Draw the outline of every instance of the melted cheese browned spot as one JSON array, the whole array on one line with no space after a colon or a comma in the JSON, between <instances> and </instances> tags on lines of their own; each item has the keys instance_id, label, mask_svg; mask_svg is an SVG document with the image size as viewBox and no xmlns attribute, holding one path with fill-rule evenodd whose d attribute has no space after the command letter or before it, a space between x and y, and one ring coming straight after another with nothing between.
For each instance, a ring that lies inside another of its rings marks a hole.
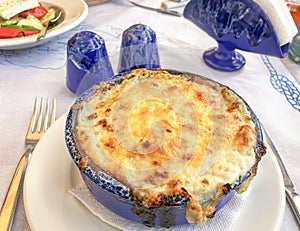
<instances>
[{"instance_id":1,"label":"melted cheese browned spot","mask_svg":"<svg viewBox=\"0 0 300 231\"><path fill-rule=\"evenodd\" d=\"M204 223L207 218L213 217L217 203L223 192L227 193L231 190L229 186L237 182L257 165L254 149L256 145L257 135L251 116L242 100L225 87L204 79L191 79L184 75L173 75L164 70L152 71L138 69L123 78L120 84L110 84L102 86L95 95L80 105L80 112L77 117L75 141L81 152L104 171L130 187L133 200L145 206L159 205L177 203L172 201L173 195L185 197L187 201L187 220L192 223L196 222L200 225ZM240 191L245 191L253 176L243 186Z\"/></svg>"}]
</instances>

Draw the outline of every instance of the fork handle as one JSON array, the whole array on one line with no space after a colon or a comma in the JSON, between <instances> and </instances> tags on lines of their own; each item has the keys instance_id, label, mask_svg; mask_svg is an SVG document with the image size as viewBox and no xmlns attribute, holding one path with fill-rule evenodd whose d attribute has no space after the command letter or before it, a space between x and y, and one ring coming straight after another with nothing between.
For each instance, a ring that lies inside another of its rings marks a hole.
<instances>
[{"instance_id":1,"label":"fork handle","mask_svg":"<svg viewBox=\"0 0 300 231\"><path fill-rule=\"evenodd\" d=\"M28 160L32 152L32 148L28 148L24 154L22 156L18 164L11 182L5 198L2 207L0 211L0 231L8 231L10 230L15 211L15 210L19 196L22 183L25 175L25 171L28 163Z\"/></svg>"}]
</instances>

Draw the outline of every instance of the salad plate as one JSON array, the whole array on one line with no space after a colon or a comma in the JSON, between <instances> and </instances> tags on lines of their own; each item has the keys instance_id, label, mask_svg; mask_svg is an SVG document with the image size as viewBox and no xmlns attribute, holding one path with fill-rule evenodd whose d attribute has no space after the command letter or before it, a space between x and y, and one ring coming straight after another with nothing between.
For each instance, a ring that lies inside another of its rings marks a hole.
<instances>
[{"instance_id":1,"label":"salad plate","mask_svg":"<svg viewBox=\"0 0 300 231\"><path fill-rule=\"evenodd\" d=\"M29 224L32 230L93 230L114 231L118 229L104 222L95 216L69 192L73 188L82 183L80 175L69 154L65 144L64 134L66 115L63 115L46 133L36 146L27 170L25 178L23 191L24 195L24 205ZM285 205L285 197L282 178L279 167L272 153L268 147L268 152L260 164L258 174L252 183L251 189L239 213L238 218L234 222L232 230L280 230L281 222L283 217Z\"/></svg>"},{"instance_id":2,"label":"salad plate","mask_svg":"<svg viewBox=\"0 0 300 231\"><path fill-rule=\"evenodd\" d=\"M34 35L17 38L0 39L0 50L11 50L24 49L33 47L38 46L46 42L54 37L64 33L70 30L82 22L86 17L88 13L88 7L85 1L81 0L44 0L40 3L47 8L53 6L57 7L61 9L64 15L63 21L53 28L48 30L46 36L41 40L37 41L37 35Z\"/></svg>"}]
</instances>

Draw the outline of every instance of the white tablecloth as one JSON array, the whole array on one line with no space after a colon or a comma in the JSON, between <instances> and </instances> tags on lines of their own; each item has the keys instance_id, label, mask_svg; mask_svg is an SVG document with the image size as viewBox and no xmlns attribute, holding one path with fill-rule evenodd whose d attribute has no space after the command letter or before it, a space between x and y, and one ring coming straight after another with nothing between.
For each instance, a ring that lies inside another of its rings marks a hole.
<instances>
[{"instance_id":1,"label":"white tablecloth","mask_svg":"<svg viewBox=\"0 0 300 231\"><path fill-rule=\"evenodd\" d=\"M290 175L295 184L296 188L300 189L300 141L300 95L300 68L286 57L283 61L277 58L242 52L247 62L242 70L235 72L222 72L211 69L205 65L201 57L204 50L216 45L216 42L209 37L201 30L183 18L166 15L134 7L123 0L113 0L102 5L90 7L88 16L81 25L51 41L39 47L25 50L5 51L0 51L0 138L0 204L3 201L15 168L24 150L24 139L33 106L34 98L38 96L57 97L57 117L64 115L76 97L66 89L65 82L66 42L75 32L83 30L91 30L96 32L105 39L113 68L116 72L122 32L130 26L136 23L142 23L148 25L156 32L161 54L161 63L163 67L174 68L180 70L194 72L219 81L231 87L249 103L269 132L283 158ZM13 230L31 230L26 220L21 197L13 227ZM287 204L283 220L281 230L300 230Z\"/></svg>"}]
</instances>

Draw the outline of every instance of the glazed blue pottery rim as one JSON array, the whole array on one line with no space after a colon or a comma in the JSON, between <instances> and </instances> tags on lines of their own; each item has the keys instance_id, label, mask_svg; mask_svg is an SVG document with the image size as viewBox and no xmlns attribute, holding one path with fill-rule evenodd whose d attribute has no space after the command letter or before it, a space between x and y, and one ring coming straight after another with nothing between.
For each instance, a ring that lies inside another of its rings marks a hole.
<instances>
[{"instance_id":1,"label":"glazed blue pottery rim","mask_svg":"<svg viewBox=\"0 0 300 231\"><path fill-rule=\"evenodd\" d=\"M85 168L81 169L80 164L81 156L80 151L76 148L76 144L74 138L74 127L78 111L77 107L72 107L67 115L65 131L65 140L67 148L74 162L81 171L81 175L83 180L97 201L116 214L132 221L143 224L147 226L170 227L182 224L188 224L186 217L186 198L175 198L178 204L155 207L145 207L143 211L135 211L136 207L131 197L130 188L104 172L97 166L90 161ZM245 100L234 91L228 87L218 82L196 74L174 70L164 69L171 74L185 74L193 80L199 78L210 81L225 87L243 101L251 115L252 119L256 126L256 130L258 135L256 146L254 150L258 164L262 156L261 150L263 139L262 130L258 119L254 112ZM231 191L228 193L224 192L216 207L216 212L225 206L231 199L234 195L237 188L252 175L252 168L245 175L241 177L237 183L229 186ZM77 99L73 105L78 105L93 96L96 92L95 88L92 87L87 90ZM111 80L117 83L122 83L122 77L128 73L122 73L114 76ZM141 213L145 213L142 217Z\"/></svg>"}]
</instances>

